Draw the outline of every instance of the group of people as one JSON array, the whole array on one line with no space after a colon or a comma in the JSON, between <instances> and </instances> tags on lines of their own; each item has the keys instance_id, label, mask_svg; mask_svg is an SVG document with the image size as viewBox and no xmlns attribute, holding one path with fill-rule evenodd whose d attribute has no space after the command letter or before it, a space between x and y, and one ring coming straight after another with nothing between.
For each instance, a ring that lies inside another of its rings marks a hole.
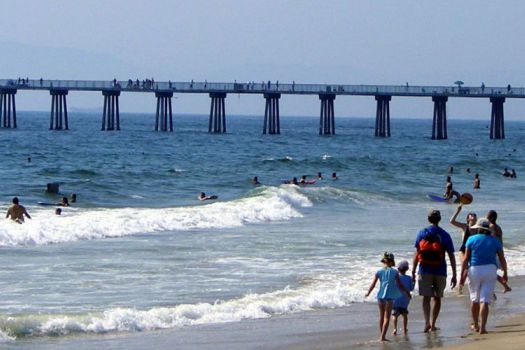
<instances>
[{"instance_id":1,"label":"group of people","mask_svg":"<svg viewBox=\"0 0 525 350\"><path fill-rule=\"evenodd\" d=\"M397 317L403 315L403 330L406 335L408 328L408 307L411 293L417 280L419 295L423 297L422 306L425 321L424 332L429 333L438 330L436 325L441 307L441 302L447 282L447 255L451 266L452 276L450 282L451 288L455 288L458 282L454 245L450 234L440 227L441 213L437 210L430 210L427 218L430 225L419 232L414 243L415 251L412 263L412 275L410 279L406 274L409 269L408 261L401 261L396 270L393 253L385 253L381 260L383 267L377 271L365 297L368 297L379 280L380 288L377 297L379 308L379 324L380 342L386 341L391 315L394 321L393 335L397 334ZM467 213L466 223L458 222L457 218L464 205L460 204L449 222L462 230L462 243L460 249L461 268L459 278L459 287L460 293L468 278L468 286L470 293L472 322L471 329L482 334L487 333L487 321L489 313L489 306L495 299L494 289L497 280L504 286L504 292L509 292L507 265L503 249L503 236L501 228L496 222L498 213L491 209L485 217L478 219L475 213ZM502 275L498 276L498 270L502 270Z\"/></svg>"},{"instance_id":2,"label":"group of people","mask_svg":"<svg viewBox=\"0 0 525 350\"><path fill-rule=\"evenodd\" d=\"M502 176L512 178L517 178L517 175L514 169L513 168L510 172L508 169L509 168L505 168L502 174Z\"/></svg>"},{"instance_id":3,"label":"group of people","mask_svg":"<svg viewBox=\"0 0 525 350\"><path fill-rule=\"evenodd\" d=\"M18 197L13 197L11 206L8 209L6 215L6 219L10 218L10 219L19 224L23 224L26 218L31 219L31 217L24 206L20 204ZM70 203L76 203L77 199L77 194L73 193L70 199L67 197L62 197L61 201L53 205L59 206L55 210L55 215L61 215L63 210L59 207L69 207Z\"/></svg>"}]
</instances>

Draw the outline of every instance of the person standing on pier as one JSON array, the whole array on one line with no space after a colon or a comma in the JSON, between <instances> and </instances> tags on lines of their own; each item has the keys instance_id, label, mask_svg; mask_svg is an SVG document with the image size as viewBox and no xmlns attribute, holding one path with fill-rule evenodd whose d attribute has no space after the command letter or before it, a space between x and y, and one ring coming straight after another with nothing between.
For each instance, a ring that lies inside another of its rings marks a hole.
<instances>
[{"instance_id":1,"label":"person standing on pier","mask_svg":"<svg viewBox=\"0 0 525 350\"><path fill-rule=\"evenodd\" d=\"M14 197L12 200L12 204L7 211L6 215L6 219L7 218L11 217L12 220L20 224L24 223L24 216L25 216L30 219L31 219L31 217L28 213L24 206L20 205L18 197Z\"/></svg>"},{"instance_id":2,"label":"person standing on pier","mask_svg":"<svg viewBox=\"0 0 525 350\"><path fill-rule=\"evenodd\" d=\"M424 332L426 333L437 330L436 324L441 308L441 300L443 297L447 279L447 265L445 257L445 253L447 253L451 266L453 275L451 281L451 287L454 288L457 283L457 279L456 262L454 252L454 246L450 234L441 228L439 224L441 217L440 211L436 210L430 210L427 217L428 221L431 225L423 229L418 234L414 246L416 250L413 259L412 278L415 284L416 278L416 271L419 290L419 295L423 297L422 305L425 321ZM431 302L432 298L434 302L432 307Z\"/></svg>"}]
</instances>

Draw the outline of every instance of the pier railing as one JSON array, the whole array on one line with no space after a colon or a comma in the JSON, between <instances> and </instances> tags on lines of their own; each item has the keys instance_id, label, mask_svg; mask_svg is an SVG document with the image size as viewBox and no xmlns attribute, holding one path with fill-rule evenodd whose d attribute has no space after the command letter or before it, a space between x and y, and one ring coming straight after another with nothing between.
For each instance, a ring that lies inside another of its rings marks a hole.
<instances>
[{"instance_id":1,"label":"pier railing","mask_svg":"<svg viewBox=\"0 0 525 350\"><path fill-rule=\"evenodd\" d=\"M348 95L365 95L370 96L379 95L402 96L435 96L440 95L452 97L490 97L525 98L525 88L521 87L459 86L421 86L399 85L360 85L338 84L305 84L270 82L249 82L243 83L233 82L181 82L122 80L109 81L79 80L0 79L0 88L8 88L24 90L46 90L57 89L87 91L116 90L134 92L146 92L169 91L181 93L203 93L212 92L258 94L271 92L285 94L304 94L308 95L323 94Z\"/></svg>"}]
</instances>

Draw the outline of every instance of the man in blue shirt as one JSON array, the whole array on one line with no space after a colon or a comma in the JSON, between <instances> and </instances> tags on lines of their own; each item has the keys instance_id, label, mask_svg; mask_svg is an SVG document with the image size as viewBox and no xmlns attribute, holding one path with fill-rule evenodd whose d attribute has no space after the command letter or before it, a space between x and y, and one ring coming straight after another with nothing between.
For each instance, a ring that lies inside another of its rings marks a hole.
<instances>
[{"instance_id":1,"label":"man in blue shirt","mask_svg":"<svg viewBox=\"0 0 525 350\"><path fill-rule=\"evenodd\" d=\"M431 225L419 232L415 242L415 252L413 262L412 278L415 284L417 270L419 295L423 296L423 301L422 306L425 319L425 324L424 333L437 330L436 323L441 307L441 300L446 286L447 268L445 257L445 251L448 255L453 273L451 281L451 287L454 288L457 282L456 267L456 263L454 253L454 246L451 237L446 231L439 227L441 216L439 210L430 210L428 216L428 220ZM435 300L431 311L431 299ZM429 319L432 311L432 320Z\"/></svg>"}]
</instances>

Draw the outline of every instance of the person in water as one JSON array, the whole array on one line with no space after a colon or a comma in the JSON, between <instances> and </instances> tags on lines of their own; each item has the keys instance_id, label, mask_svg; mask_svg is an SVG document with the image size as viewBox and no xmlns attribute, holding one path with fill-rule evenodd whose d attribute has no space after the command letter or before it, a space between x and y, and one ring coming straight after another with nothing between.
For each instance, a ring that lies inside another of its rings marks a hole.
<instances>
[{"instance_id":1,"label":"person in water","mask_svg":"<svg viewBox=\"0 0 525 350\"><path fill-rule=\"evenodd\" d=\"M296 177L293 177L290 183L290 184L297 185L299 184Z\"/></svg>"},{"instance_id":2,"label":"person in water","mask_svg":"<svg viewBox=\"0 0 525 350\"><path fill-rule=\"evenodd\" d=\"M323 177L321 172L318 172L317 175L318 180L323 180Z\"/></svg>"},{"instance_id":3,"label":"person in water","mask_svg":"<svg viewBox=\"0 0 525 350\"><path fill-rule=\"evenodd\" d=\"M72 193L74 194L71 194L71 203L76 203L77 199L77 197L76 193Z\"/></svg>"},{"instance_id":4,"label":"person in water","mask_svg":"<svg viewBox=\"0 0 525 350\"><path fill-rule=\"evenodd\" d=\"M503 171L502 176L507 177L511 177L511 173L509 172L507 168L504 168L504 173Z\"/></svg>"},{"instance_id":5,"label":"person in water","mask_svg":"<svg viewBox=\"0 0 525 350\"><path fill-rule=\"evenodd\" d=\"M12 204L8 209L6 214L6 218L10 218L14 221L20 224L24 223L24 216L30 219L31 219L31 217L28 213L24 206L20 205L18 197L14 197L12 200Z\"/></svg>"},{"instance_id":6,"label":"person in water","mask_svg":"<svg viewBox=\"0 0 525 350\"><path fill-rule=\"evenodd\" d=\"M517 175L514 169L512 169L510 177L513 178L517 178Z\"/></svg>"},{"instance_id":7,"label":"person in water","mask_svg":"<svg viewBox=\"0 0 525 350\"><path fill-rule=\"evenodd\" d=\"M56 208L55 213L55 214L60 216L62 212L62 209L60 208Z\"/></svg>"},{"instance_id":8,"label":"person in water","mask_svg":"<svg viewBox=\"0 0 525 350\"><path fill-rule=\"evenodd\" d=\"M301 177L301 178L299 182L301 184L306 184L306 176L304 175L302 176Z\"/></svg>"},{"instance_id":9,"label":"person in water","mask_svg":"<svg viewBox=\"0 0 525 350\"><path fill-rule=\"evenodd\" d=\"M260 185L260 183L257 176L254 176L251 181L252 184L255 185Z\"/></svg>"},{"instance_id":10,"label":"person in water","mask_svg":"<svg viewBox=\"0 0 525 350\"><path fill-rule=\"evenodd\" d=\"M474 180L474 189L480 189L480 182L479 173L476 173Z\"/></svg>"},{"instance_id":11,"label":"person in water","mask_svg":"<svg viewBox=\"0 0 525 350\"><path fill-rule=\"evenodd\" d=\"M198 199L202 201L207 200L213 200L219 198L216 195L206 196L207 195L203 192L201 192L198 197Z\"/></svg>"},{"instance_id":12,"label":"person in water","mask_svg":"<svg viewBox=\"0 0 525 350\"><path fill-rule=\"evenodd\" d=\"M456 197L455 202L459 202L459 200L460 194L456 191L453 190L453 184L450 176L447 176L445 190L443 197L448 200L452 199L452 197Z\"/></svg>"},{"instance_id":13,"label":"person in water","mask_svg":"<svg viewBox=\"0 0 525 350\"><path fill-rule=\"evenodd\" d=\"M334 181L338 179L336 172L333 172L332 175L332 180L334 180Z\"/></svg>"},{"instance_id":14,"label":"person in water","mask_svg":"<svg viewBox=\"0 0 525 350\"><path fill-rule=\"evenodd\" d=\"M56 205L59 205L65 207L69 207L70 205L67 197L62 197L62 201L61 202Z\"/></svg>"}]
</instances>

